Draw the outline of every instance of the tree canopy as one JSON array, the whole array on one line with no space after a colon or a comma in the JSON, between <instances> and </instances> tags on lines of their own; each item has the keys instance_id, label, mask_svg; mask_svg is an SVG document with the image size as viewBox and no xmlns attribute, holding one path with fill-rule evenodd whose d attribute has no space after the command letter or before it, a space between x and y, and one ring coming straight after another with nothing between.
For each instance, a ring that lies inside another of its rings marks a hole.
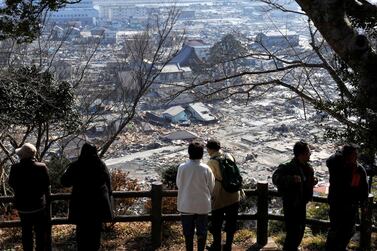
<instances>
[{"instance_id":1,"label":"tree canopy","mask_svg":"<svg viewBox=\"0 0 377 251\"><path fill-rule=\"evenodd\" d=\"M82 0L42 0L38 1L28 0L5 0L2 6L0 3L0 41L9 38L13 38L20 42L28 41L29 42L36 38L42 29L45 16L48 10L56 11L60 8L62 8L68 4L72 4L80 2Z\"/></svg>"}]
</instances>

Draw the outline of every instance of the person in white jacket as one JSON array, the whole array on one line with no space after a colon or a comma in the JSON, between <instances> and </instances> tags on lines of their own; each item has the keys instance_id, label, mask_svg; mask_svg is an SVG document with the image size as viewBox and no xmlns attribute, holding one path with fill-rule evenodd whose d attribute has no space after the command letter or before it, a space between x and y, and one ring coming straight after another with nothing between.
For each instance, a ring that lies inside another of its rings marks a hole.
<instances>
[{"instance_id":1,"label":"person in white jacket","mask_svg":"<svg viewBox=\"0 0 377 251\"><path fill-rule=\"evenodd\" d=\"M176 181L178 189L177 209L181 214L181 218L186 247L187 251L193 251L193 242L195 230L196 228L198 251L202 251L205 249L207 234L208 214L211 210L211 195L213 191L215 183L215 178L211 170L208 165L204 164L201 160L203 156L204 146L202 143L194 141L189 144L188 150L189 156L189 160L179 166Z\"/></svg>"}]
</instances>

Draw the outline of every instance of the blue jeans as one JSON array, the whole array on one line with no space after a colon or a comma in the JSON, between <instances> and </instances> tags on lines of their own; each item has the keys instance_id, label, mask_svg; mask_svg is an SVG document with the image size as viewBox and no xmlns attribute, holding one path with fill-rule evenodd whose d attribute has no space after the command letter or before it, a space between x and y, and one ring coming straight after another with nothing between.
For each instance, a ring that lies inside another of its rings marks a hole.
<instances>
[{"instance_id":1,"label":"blue jeans","mask_svg":"<svg viewBox=\"0 0 377 251\"><path fill-rule=\"evenodd\" d=\"M197 250L200 251L204 251L206 242L207 235L208 215L206 214L193 214L191 215L181 215L181 218L185 240L186 251L193 251L193 242L195 231L196 228L197 240L198 247Z\"/></svg>"},{"instance_id":2,"label":"blue jeans","mask_svg":"<svg viewBox=\"0 0 377 251\"><path fill-rule=\"evenodd\" d=\"M194 214L190 215L181 215L182 226L183 228L183 232L185 236L194 236L195 232L195 228L196 230L196 234L199 236L205 236L207 235L208 215L208 214Z\"/></svg>"}]
</instances>

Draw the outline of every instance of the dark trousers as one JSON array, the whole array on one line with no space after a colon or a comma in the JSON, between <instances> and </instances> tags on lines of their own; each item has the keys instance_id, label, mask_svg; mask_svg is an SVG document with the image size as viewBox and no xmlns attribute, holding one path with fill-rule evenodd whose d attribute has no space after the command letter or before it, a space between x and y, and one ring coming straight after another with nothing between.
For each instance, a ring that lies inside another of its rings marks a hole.
<instances>
[{"instance_id":1,"label":"dark trousers","mask_svg":"<svg viewBox=\"0 0 377 251\"><path fill-rule=\"evenodd\" d=\"M42 210L34 213L19 213L20 218L21 222L22 234L22 243L24 251L33 251L34 242L33 241L33 231L34 229L35 237L36 251L44 251L51 250L50 235L49 236L50 228L50 224L47 212L46 210Z\"/></svg>"},{"instance_id":2,"label":"dark trousers","mask_svg":"<svg viewBox=\"0 0 377 251\"><path fill-rule=\"evenodd\" d=\"M95 251L99 250L100 246L101 234L102 226L102 222L98 221L93 221L91 222L85 222L76 224L76 228L77 250L80 251Z\"/></svg>"},{"instance_id":3,"label":"dark trousers","mask_svg":"<svg viewBox=\"0 0 377 251\"><path fill-rule=\"evenodd\" d=\"M204 251L207 235L208 215L206 214L189 214L187 215L181 215L182 226L183 228L183 233L185 238L186 250L188 251L192 251L193 249L193 242L195 231L196 228L197 241L198 243L198 251Z\"/></svg>"},{"instance_id":4,"label":"dark trousers","mask_svg":"<svg viewBox=\"0 0 377 251\"><path fill-rule=\"evenodd\" d=\"M213 236L214 240L212 246L212 250L221 250L221 235L222 227L225 220L225 225L224 230L227 234L227 237L225 249L230 250L233 240L234 235L237 230L237 219L239 207L239 202L234 203L234 204L218 209L212 211L212 215L211 222L209 230Z\"/></svg>"},{"instance_id":5,"label":"dark trousers","mask_svg":"<svg viewBox=\"0 0 377 251\"><path fill-rule=\"evenodd\" d=\"M326 251L345 251L355 231L355 226L357 217L357 213L358 209L357 205L330 205L330 214L329 212L330 219L330 227L327 238L326 245Z\"/></svg>"},{"instance_id":6,"label":"dark trousers","mask_svg":"<svg viewBox=\"0 0 377 251\"><path fill-rule=\"evenodd\" d=\"M293 203L283 201L284 218L285 222L286 230L286 235L283 248L284 251L297 251L298 248L302 240L304 233L305 228L306 212L306 203Z\"/></svg>"}]
</instances>

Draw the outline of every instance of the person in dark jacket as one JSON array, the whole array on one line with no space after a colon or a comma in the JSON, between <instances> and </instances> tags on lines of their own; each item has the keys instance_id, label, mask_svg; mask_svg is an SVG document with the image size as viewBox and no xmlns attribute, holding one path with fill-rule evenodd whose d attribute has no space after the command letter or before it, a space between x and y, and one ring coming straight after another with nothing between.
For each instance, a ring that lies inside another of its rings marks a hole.
<instances>
[{"instance_id":1,"label":"person in dark jacket","mask_svg":"<svg viewBox=\"0 0 377 251\"><path fill-rule=\"evenodd\" d=\"M331 251L342 251L346 250L348 244L354 233L355 225L358 213L359 206L367 201L368 195L368 186L366 173L363 167L358 162L358 146L353 144L348 144L343 146L342 150L337 152L328 159L326 163L329 170L330 180L330 184L328 198L330 209L329 213L330 219L330 231L329 229L326 245L326 250Z\"/></svg>"},{"instance_id":2,"label":"person in dark jacket","mask_svg":"<svg viewBox=\"0 0 377 251\"><path fill-rule=\"evenodd\" d=\"M314 176L314 171L309 163L311 152L307 142L300 141L295 144L293 149L294 157L289 163L281 164L273 174L272 178L273 182L277 187L283 198L283 207L286 230L286 235L283 250L286 251L297 251L298 248L302 240L305 228L306 212L306 204L312 199L313 193L313 188L317 182L317 180Z\"/></svg>"},{"instance_id":3,"label":"person in dark jacket","mask_svg":"<svg viewBox=\"0 0 377 251\"><path fill-rule=\"evenodd\" d=\"M72 187L72 191L69 210L69 220L76 225L77 250L90 251L98 250L100 246L101 231L103 222L108 221L112 219L112 209L110 199L112 191L110 177L108 170L104 162L98 156L96 147L90 144L85 143L82 148L78 160L70 164L61 178L61 185L68 187Z\"/></svg>"},{"instance_id":4,"label":"person in dark jacket","mask_svg":"<svg viewBox=\"0 0 377 251\"><path fill-rule=\"evenodd\" d=\"M33 227L35 234L36 251L51 250L51 245L49 236L50 230L50 223L46 206L46 201L49 191L50 181L47 168L45 164L35 160L37 150L36 150L35 146L29 143L25 143L21 148L16 149L16 153L20 159L19 163L12 165L9 177L9 185L14 190L15 196L15 205L18 211L21 221L23 251L33 251Z\"/></svg>"}]
</instances>

